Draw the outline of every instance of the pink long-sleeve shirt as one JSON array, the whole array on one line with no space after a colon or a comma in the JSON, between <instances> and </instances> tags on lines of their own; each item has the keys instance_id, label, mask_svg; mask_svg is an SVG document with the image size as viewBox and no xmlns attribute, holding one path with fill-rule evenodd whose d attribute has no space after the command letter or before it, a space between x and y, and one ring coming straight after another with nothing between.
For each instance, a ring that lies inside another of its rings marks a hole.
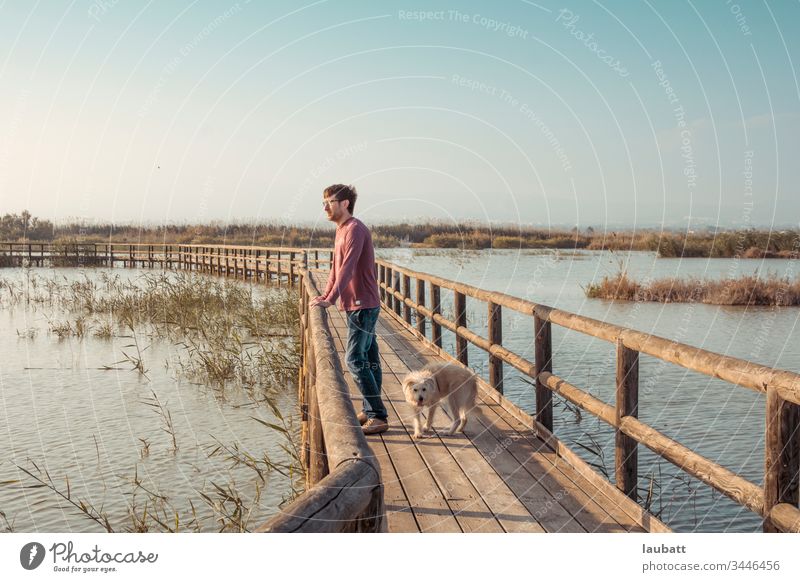
<instances>
[{"instance_id":1,"label":"pink long-sleeve shirt","mask_svg":"<svg viewBox=\"0 0 800 582\"><path fill-rule=\"evenodd\" d=\"M331 271L323 297L327 301L334 303L339 299L339 309L347 311L379 307L380 301L374 262L374 251L370 231L362 222L353 217L336 229L334 255Z\"/></svg>"}]
</instances>

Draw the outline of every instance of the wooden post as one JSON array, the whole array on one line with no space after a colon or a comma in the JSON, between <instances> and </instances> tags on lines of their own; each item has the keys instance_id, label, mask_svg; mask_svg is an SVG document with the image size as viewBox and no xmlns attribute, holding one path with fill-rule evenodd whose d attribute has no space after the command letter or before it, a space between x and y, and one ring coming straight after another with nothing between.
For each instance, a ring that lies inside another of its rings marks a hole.
<instances>
[{"instance_id":1,"label":"wooden post","mask_svg":"<svg viewBox=\"0 0 800 582\"><path fill-rule=\"evenodd\" d=\"M797 507L799 498L798 479L800 475L800 406L782 399L774 388L767 386L766 413L764 501L764 510L767 517L773 507L781 502ZM766 516L763 522L763 531L767 533L776 533L780 531Z\"/></svg>"},{"instance_id":2,"label":"wooden post","mask_svg":"<svg viewBox=\"0 0 800 582\"><path fill-rule=\"evenodd\" d=\"M430 297L431 309L434 314L441 314L441 297L440 286L431 284L430 289ZM442 342L441 325L431 318L432 341L437 347L442 348Z\"/></svg>"},{"instance_id":3,"label":"wooden post","mask_svg":"<svg viewBox=\"0 0 800 582\"><path fill-rule=\"evenodd\" d=\"M502 307L490 301L488 304L488 338L491 345L502 345ZM498 392L503 393L503 363L501 359L489 353L489 382Z\"/></svg>"},{"instance_id":4,"label":"wooden post","mask_svg":"<svg viewBox=\"0 0 800 582\"><path fill-rule=\"evenodd\" d=\"M295 284L295 252L291 251L289 254L289 286L294 288Z\"/></svg>"},{"instance_id":5,"label":"wooden post","mask_svg":"<svg viewBox=\"0 0 800 582\"><path fill-rule=\"evenodd\" d=\"M466 302L466 296L462 293L455 291L454 296L455 323L457 327L467 327ZM468 366L468 361L467 340L456 333L456 357L464 366Z\"/></svg>"},{"instance_id":6,"label":"wooden post","mask_svg":"<svg viewBox=\"0 0 800 582\"><path fill-rule=\"evenodd\" d=\"M393 294L392 275L392 269L387 266L385 274L385 283L387 287L386 305L389 310L393 309L394 302L392 292Z\"/></svg>"},{"instance_id":7,"label":"wooden post","mask_svg":"<svg viewBox=\"0 0 800 582\"><path fill-rule=\"evenodd\" d=\"M378 265L378 272L379 290L381 302L385 304L386 300L386 293L385 288L381 287L381 283L386 284L385 273L385 265Z\"/></svg>"},{"instance_id":8,"label":"wooden post","mask_svg":"<svg viewBox=\"0 0 800 582\"><path fill-rule=\"evenodd\" d=\"M553 414L552 391L539 379L542 372L552 372L552 339L551 322L535 314L534 318L535 346L535 360L534 364L536 408L535 419L549 431L553 433Z\"/></svg>"},{"instance_id":9,"label":"wooden post","mask_svg":"<svg viewBox=\"0 0 800 582\"><path fill-rule=\"evenodd\" d=\"M638 375L639 353L624 346L622 339L617 339L616 399L616 420L618 425L625 416L638 417ZM615 465L616 487L636 502L638 495L637 489L638 479L638 458L637 441L617 429L615 440Z\"/></svg>"},{"instance_id":10,"label":"wooden post","mask_svg":"<svg viewBox=\"0 0 800 582\"><path fill-rule=\"evenodd\" d=\"M425 280L418 278L416 280L416 303L421 306L425 307ZM417 309L416 316L417 319L416 324L417 331L423 336L425 336L426 328L426 323L425 316Z\"/></svg>"},{"instance_id":11,"label":"wooden post","mask_svg":"<svg viewBox=\"0 0 800 582\"><path fill-rule=\"evenodd\" d=\"M309 340L310 330L308 323L308 302L307 295L304 291L300 298L301 326L301 339L302 357L300 371L300 383L298 395L298 402L300 403L301 423L301 456L300 463L307 475L310 467L308 412L309 412L308 399L309 374L311 353L313 349Z\"/></svg>"},{"instance_id":12,"label":"wooden post","mask_svg":"<svg viewBox=\"0 0 800 582\"><path fill-rule=\"evenodd\" d=\"M307 473L309 484L314 485L328 474L327 458L316 386L316 376L315 361L310 362L311 381L306 392L308 400L309 450L309 469Z\"/></svg>"},{"instance_id":13,"label":"wooden post","mask_svg":"<svg viewBox=\"0 0 800 582\"><path fill-rule=\"evenodd\" d=\"M393 293L399 290L400 284L400 273L392 270L392 287ZM394 310L397 315L401 315L401 305L400 300L393 296Z\"/></svg>"},{"instance_id":14,"label":"wooden post","mask_svg":"<svg viewBox=\"0 0 800 582\"><path fill-rule=\"evenodd\" d=\"M404 300L410 297L410 276L404 275L402 285L402 294ZM411 322L411 310L410 306L403 301L403 316L406 323L410 326Z\"/></svg>"}]
</instances>

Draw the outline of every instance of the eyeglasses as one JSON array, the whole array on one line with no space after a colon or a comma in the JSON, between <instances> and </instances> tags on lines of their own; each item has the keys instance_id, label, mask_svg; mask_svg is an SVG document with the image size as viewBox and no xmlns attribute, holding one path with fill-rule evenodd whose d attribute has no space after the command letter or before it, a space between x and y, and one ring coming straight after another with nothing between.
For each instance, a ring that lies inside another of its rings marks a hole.
<instances>
[{"instance_id":1,"label":"eyeglasses","mask_svg":"<svg viewBox=\"0 0 800 582\"><path fill-rule=\"evenodd\" d=\"M339 199L327 199L322 202L322 207L325 208L330 206L333 202L337 202L342 201Z\"/></svg>"}]
</instances>

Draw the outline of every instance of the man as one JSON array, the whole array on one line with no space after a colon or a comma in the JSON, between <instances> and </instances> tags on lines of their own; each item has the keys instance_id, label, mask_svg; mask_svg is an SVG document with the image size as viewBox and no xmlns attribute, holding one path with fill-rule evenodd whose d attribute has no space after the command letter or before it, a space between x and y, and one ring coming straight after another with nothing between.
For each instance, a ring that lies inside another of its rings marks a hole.
<instances>
[{"instance_id":1,"label":"man","mask_svg":"<svg viewBox=\"0 0 800 582\"><path fill-rule=\"evenodd\" d=\"M354 187L335 183L323 191L323 207L329 220L337 224L333 262L325 293L310 300L310 306L330 307L339 298L339 307L347 313L348 335L346 358L347 365L363 397L362 405L363 409L358 415L364 434L378 434L388 430L387 411L381 399L382 375L375 329L380 309L380 300L374 268L374 252L370 230L353 215L357 194Z\"/></svg>"}]
</instances>

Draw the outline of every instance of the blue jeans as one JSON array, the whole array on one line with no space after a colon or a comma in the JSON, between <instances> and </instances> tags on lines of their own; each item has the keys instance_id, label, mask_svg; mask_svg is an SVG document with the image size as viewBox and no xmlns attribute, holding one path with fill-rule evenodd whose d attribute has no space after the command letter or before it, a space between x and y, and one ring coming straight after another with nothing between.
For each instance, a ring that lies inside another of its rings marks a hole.
<instances>
[{"instance_id":1,"label":"blue jeans","mask_svg":"<svg viewBox=\"0 0 800 582\"><path fill-rule=\"evenodd\" d=\"M346 363L363 397L363 409L369 418L387 419L387 411L381 399L382 375L378 346L375 329L381 307L347 311L348 335L346 357Z\"/></svg>"}]
</instances>

